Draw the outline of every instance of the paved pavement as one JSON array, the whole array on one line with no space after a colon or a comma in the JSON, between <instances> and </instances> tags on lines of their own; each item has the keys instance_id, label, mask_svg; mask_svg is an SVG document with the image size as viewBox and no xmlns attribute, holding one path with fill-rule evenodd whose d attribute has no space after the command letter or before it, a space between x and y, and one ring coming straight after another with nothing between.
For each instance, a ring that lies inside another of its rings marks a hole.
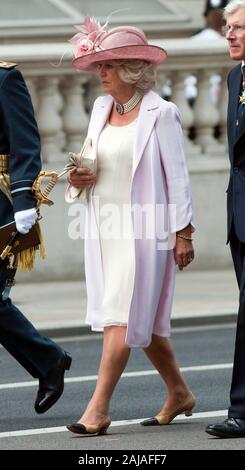
<instances>
[{"instance_id":1,"label":"paved pavement","mask_svg":"<svg viewBox=\"0 0 245 470\"><path fill-rule=\"evenodd\" d=\"M16 286L12 289L12 299L20 309L43 333L55 336L65 336L77 333L84 333L90 331L89 327L85 325L86 305L86 290L84 281L37 283L21 283L21 274L19 273ZM188 326L201 324L220 323L235 321L238 307L238 290L233 270L217 271L187 271L177 273L177 279L172 318L172 326Z\"/></svg>"}]
</instances>

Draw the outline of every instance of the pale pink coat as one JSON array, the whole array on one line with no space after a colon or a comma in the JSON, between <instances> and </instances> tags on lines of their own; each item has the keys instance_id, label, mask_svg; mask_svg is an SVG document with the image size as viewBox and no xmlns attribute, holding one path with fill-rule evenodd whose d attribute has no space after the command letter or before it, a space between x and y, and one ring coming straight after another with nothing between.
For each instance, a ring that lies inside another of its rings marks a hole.
<instances>
[{"instance_id":1,"label":"pale pink coat","mask_svg":"<svg viewBox=\"0 0 245 470\"><path fill-rule=\"evenodd\" d=\"M136 131L136 138L133 159L131 203L140 205L151 204L176 205L176 226L170 224L169 231L174 233L192 223L193 212L190 186L183 148L183 139L178 109L175 105L162 99L155 92L150 91L143 98L138 117ZM170 319L175 281L175 266L173 250L158 250L158 238L149 239L135 239L135 269L134 286L127 330L126 342L129 347L147 347L151 342L152 333L165 337L170 335ZM99 237L92 200L92 191L89 192L86 214L85 245L85 269L88 299L86 322L91 324L93 330L102 330L101 317L101 308L103 297L103 275ZM98 98L95 102L89 126L88 133L97 147L98 139L111 111L113 100L111 96L104 96ZM133 226L136 230L137 220L133 218ZM69 187L65 196L69 202Z\"/></svg>"}]
</instances>

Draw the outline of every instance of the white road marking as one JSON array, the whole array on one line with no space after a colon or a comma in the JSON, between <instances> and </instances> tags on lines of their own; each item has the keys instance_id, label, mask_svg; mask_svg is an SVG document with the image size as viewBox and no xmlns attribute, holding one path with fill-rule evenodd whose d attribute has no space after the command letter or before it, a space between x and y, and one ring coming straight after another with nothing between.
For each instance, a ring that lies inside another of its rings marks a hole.
<instances>
[{"instance_id":1,"label":"white road marking","mask_svg":"<svg viewBox=\"0 0 245 470\"><path fill-rule=\"evenodd\" d=\"M196 366L182 367L180 368L181 372L194 372L215 370L230 369L234 365L231 363L227 363L225 364L198 365ZM4 384L0 384L0 390L13 389L38 386L38 381L27 381L23 382L9 383ZM127 372L122 374L121 378L127 378L142 377L147 376L158 375L158 372L154 370L147 370L143 371ZM97 375L90 375L88 376L80 376L68 378L65 379L65 383L77 383L93 381L97 381Z\"/></svg>"},{"instance_id":2,"label":"white road marking","mask_svg":"<svg viewBox=\"0 0 245 470\"><path fill-rule=\"evenodd\" d=\"M68 431L64 425L60 427L44 428L15 431L4 432L0 433L0 438L20 437L27 436L44 434L59 433ZM211 411L195 413L190 417L187 418L185 415L180 415L175 418L175 421L191 420L200 419L212 418L223 417L227 416L227 410L218 410L216 411ZM118 421L114 421L111 423L111 427L130 426L139 424L144 418L139 419L126 420Z\"/></svg>"}]
</instances>

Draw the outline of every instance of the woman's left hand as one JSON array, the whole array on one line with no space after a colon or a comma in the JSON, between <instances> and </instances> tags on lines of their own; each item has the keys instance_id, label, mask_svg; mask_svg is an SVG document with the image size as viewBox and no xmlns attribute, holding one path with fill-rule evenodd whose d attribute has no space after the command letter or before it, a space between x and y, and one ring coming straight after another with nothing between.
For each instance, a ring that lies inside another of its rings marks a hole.
<instances>
[{"instance_id":1,"label":"woman's left hand","mask_svg":"<svg viewBox=\"0 0 245 470\"><path fill-rule=\"evenodd\" d=\"M183 239L177 236L176 239L176 245L174 249L174 256L176 265L178 266L180 270L181 270L193 261L194 257L194 250L193 246L192 241Z\"/></svg>"}]
</instances>

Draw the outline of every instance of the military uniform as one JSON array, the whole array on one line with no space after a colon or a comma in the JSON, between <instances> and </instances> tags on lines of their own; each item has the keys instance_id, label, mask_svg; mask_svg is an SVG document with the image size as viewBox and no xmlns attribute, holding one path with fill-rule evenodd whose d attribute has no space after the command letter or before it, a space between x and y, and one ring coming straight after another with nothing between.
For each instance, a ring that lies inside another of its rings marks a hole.
<instances>
[{"instance_id":1,"label":"military uniform","mask_svg":"<svg viewBox=\"0 0 245 470\"><path fill-rule=\"evenodd\" d=\"M0 189L0 226L13 222L15 212L35 207L35 199L31 190L33 182L41 169L40 152L40 138L34 115L31 99L24 80L20 72L15 65L0 61L0 175L7 171L10 179L12 203ZM10 275L7 261L0 261L0 342L19 363L34 377L41 379L45 378L51 369L54 368L64 354L63 350L55 343L47 338L43 338L34 327L12 303L9 297L4 299L3 293L6 289L6 282Z\"/></svg>"},{"instance_id":2,"label":"military uniform","mask_svg":"<svg viewBox=\"0 0 245 470\"><path fill-rule=\"evenodd\" d=\"M35 120L30 96L25 83L20 72L16 69L14 65L0 62L0 155L11 155L8 164L8 169L11 185L11 193L13 200L13 207L3 194L4 193L0 193L0 205L1 209L0 218L0 226L4 225L14 220L13 212L35 207L35 199L31 191L32 183L37 176L41 168L40 155L40 138Z\"/></svg>"}]
</instances>

